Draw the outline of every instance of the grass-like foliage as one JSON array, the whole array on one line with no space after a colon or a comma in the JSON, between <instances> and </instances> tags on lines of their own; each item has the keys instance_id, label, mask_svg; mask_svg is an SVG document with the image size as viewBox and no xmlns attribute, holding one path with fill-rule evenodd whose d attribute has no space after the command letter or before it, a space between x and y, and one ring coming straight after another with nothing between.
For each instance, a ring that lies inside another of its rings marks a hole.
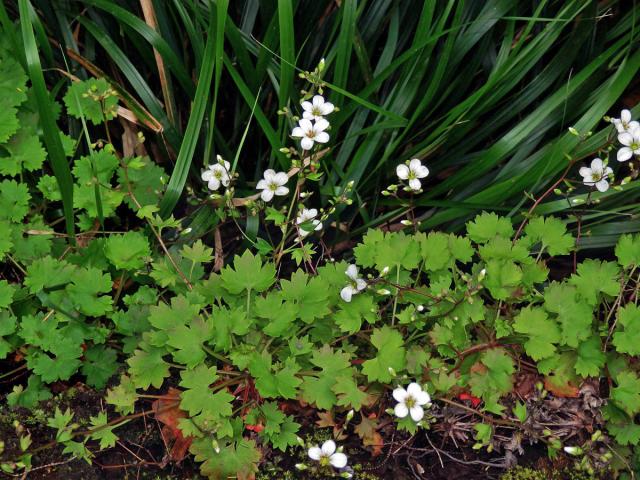
<instances>
[{"instance_id":1,"label":"grass-like foliage","mask_svg":"<svg viewBox=\"0 0 640 480\"><path fill-rule=\"evenodd\" d=\"M46 67L58 64L80 78L96 76L107 78L156 147L154 161L167 170L170 180L162 205L162 216L170 214L189 183L197 180L202 167L213 162L216 154L237 159L232 168L246 181L258 181L265 168L286 169L290 163L280 149L287 146L291 123L289 112L295 112L302 95L297 86L299 76L312 71L324 57L324 93L339 109L332 122L333 146L318 167L324 175L315 189L322 205L353 180L356 193L354 205L344 211L342 220L354 234L398 217L407 207L395 199L380 200L379 192L398 162L415 156L427 161L433 173L427 193L419 199L421 229L445 226L456 229L481 210L491 208L513 217L529 206L522 192L536 197L547 189L569 165L589 157L608 145L609 129L598 129L600 119L615 105L637 76L640 61L633 5L629 2L545 1L533 4L512 0L429 2L410 1L377 3L300 1L170 2L92 0L54 5L46 0L32 2L44 19L55 19L38 27L55 40ZM606 217L582 212L578 192L561 188L559 201L546 206L545 212L569 213L573 228L589 232L583 246L613 246L618 234L639 228L626 217L638 212L636 183L632 182L602 197L601 209L612 213ZM581 134L576 137L567 130L572 126Z\"/></svg>"}]
</instances>

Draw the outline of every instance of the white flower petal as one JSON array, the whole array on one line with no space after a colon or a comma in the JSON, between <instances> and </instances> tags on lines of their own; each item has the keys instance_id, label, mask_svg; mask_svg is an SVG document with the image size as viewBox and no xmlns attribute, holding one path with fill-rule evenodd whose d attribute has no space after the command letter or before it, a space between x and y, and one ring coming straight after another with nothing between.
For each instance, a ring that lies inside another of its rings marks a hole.
<instances>
[{"instance_id":1,"label":"white flower petal","mask_svg":"<svg viewBox=\"0 0 640 480\"><path fill-rule=\"evenodd\" d=\"M288 175L284 172L278 172L273 178L274 183L278 185L283 185L287 183L288 181Z\"/></svg>"},{"instance_id":2,"label":"white flower petal","mask_svg":"<svg viewBox=\"0 0 640 480\"><path fill-rule=\"evenodd\" d=\"M313 106L319 106L323 104L324 103L324 99L323 96L319 95L315 95L312 100Z\"/></svg>"},{"instance_id":3,"label":"white flower petal","mask_svg":"<svg viewBox=\"0 0 640 480\"><path fill-rule=\"evenodd\" d=\"M422 407L418 405L416 405L409 410L411 417L415 422L419 422L423 418L424 414L424 411Z\"/></svg>"},{"instance_id":4,"label":"white flower petal","mask_svg":"<svg viewBox=\"0 0 640 480\"><path fill-rule=\"evenodd\" d=\"M343 300L347 303L351 301L353 293L354 293L353 288L350 286L346 286L341 290L340 295Z\"/></svg>"},{"instance_id":5,"label":"white flower petal","mask_svg":"<svg viewBox=\"0 0 640 480\"><path fill-rule=\"evenodd\" d=\"M422 388L418 383L414 382L413 382L408 385L407 390L408 394L415 398L418 394L422 392Z\"/></svg>"},{"instance_id":6,"label":"white flower petal","mask_svg":"<svg viewBox=\"0 0 640 480\"><path fill-rule=\"evenodd\" d=\"M308 456L313 460L317 460L316 461L320 460L321 456L322 456L322 452L320 448L316 446L309 448L308 452Z\"/></svg>"},{"instance_id":7,"label":"white flower petal","mask_svg":"<svg viewBox=\"0 0 640 480\"><path fill-rule=\"evenodd\" d=\"M316 118L316 117L312 112L308 111L304 111L303 114L303 118L306 119L312 120ZM297 128L299 128L298 126Z\"/></svg>"},{"instance_id":8,"label":"white flower petal","mask_svg":"<svg viewBox=\"0 0 640 480\"><path fill-rule=\"evenodd\" d=\"M361 291L365 289L367 286L367 285L366 281L360 278L359 278L355 280L356 284L356 287L357 291Z\"/></svg>"},{"instance_id":9,"label":"white flower petal","mask_svg":"<svg viewBox=\"0 0 640 480\"><path fill-rule=\"evenodd\" d=\"M612 118L611 120L612 124L613 124L618 132L619 133L621 133L625 131L626 130L620 119L618 119Z\"/></svg>"},{"instance_id":10,"label":"white flower petal","mask_svg":"<svg viewBox=\"0 0 640 480\"><path fill-rule=\"evenodd\" d=\"M350 264L347 268L347 269L345 273L348 277L356 281L358 273L358 269L356 265L354 264Z\"/></svg>"},{"instance_id":11,"label":"white flower petal","mask_svg":"<svg viewBox=\"0 0 640 480\"><path fill-rule=\"evenodd\" d=\"M230 179L228 175L224 175L221 179L221 182L223 186L228 187L230 183Z\"/></svg>"},{"instance_id":12,"label":"white flower petal","mask_svg":"<svg viewBox=\"0 0 640 480\"><path fill-rule=\"evenodd\" d=\"M633 154L632 150L628 147L622 147L617 153L617 160L620 162L626 161L630 159L633 155Z\"/></svg>"},{"instance_id":13,"label":"white flower petal","mask_svg":"<svg viewBox=\"0 0 640 480\"><path fill-rule=\"evenodd\" d=\"M591 165L591 169L593 170L602 171L603 169L603 163L601 159L600 158L596 158L592 160Z\"/></svg>"},{"instance_id":14,"label":"white flower petal","mask_svg":"<svg viewBox=\"0 0 640 480\"><path fill-rule=\"evenodd\" d=\"M626 146L630 146L633 141L633 136L630 132L624 131L618 135L618 141L622 144Z\"/></svg>"},{"instance_id":15,"label":"white flower petal","mask_svg":"<svg viewBox=\"0 0 640 480\"><path fill-rule=\"evenodd\" d=\"M397 387L399 388L394 389L392 393L393 398L398 402L404 402L408 394L406 390L401 387Z\"/></svg>"},{"instance_id":16,"label":"white flower petal","mask_svg":"<svg viewBox=\"0 0 640 480\"><path fill-rule=\"evenodd\" d=\"M299 125L305 132L313 129L312 122L308 119L304 119L299 120Z\"/></svg>"},{"instance_id":17,"label":"white flower petal","mask_svg":"<svg viewBox=\"0 0 640 480\"><path fill-rule=\"evenodd\" d=\"M300 127L298 126L292 129L291 136L296 137L304 137L305 135L305 131Z\"/></svg>"},{"instance_id":18,"label":"white flower petal","mask_svg":"<svg viewBox=\"0 0 640 480\"><path fill-rule=\"evenodd\" d=\"M399 178L405 181L408 177L410 172L409 167L405 164L399 164L396 168L396 173Z\"/></svg>"},{"instance_id":19,"label":"white flower petal","mask_svg":"<svg viewBox=\"0 0 640 480\"><path fill-rule=\"evenodd\" d=\"M301 148L305 150L309 150L313 147L314 141L307 137L303 137L301 141Z\"/></svg>"},{"instance_id":20,"label":"white flower petal","mask_svg":"<svg viewBox=\"0 0 640 480\"><path fill-rule=\"evenodd\" d=\"M335 108L333 104L329 102L325 102L323 105L319 106L319 109L322 115L327 115L333 112Z\"/></svg>"},{"instance_id":21,"label":"white flower petal","mask_svg":"<svg viewBox=\"0 0 640 480\"><path fill-rule=\"evenodd\" d=\"M208 169L201 173L201 179L208 182L213 176L213 171Z\"/></svg>"},{"instance_id":22,"label":"white flower petal","mask_svg":"<svg viewBox=\"0 0 640 480\"><path fill-rule=\"evenodd\" d=\"M313 106L311 102L307 101L303 101L301 104L302 108L306 111L310 112L312 110Z\"/></svg>"},{"instance_id":23,"label":"white flower petal","mask_svg":"<svg viewBox=\"0 0 640 480\"><path fill-rule=\"evenodd\" d=\"M325 130L329 127L329 123L326 119L322 118L318 118L320 119L317 119L314 125L314 131L317 133L321 132Z\"/></svg>"},{"instance_id":24,"label":"white flower petal","mask_svg":"<svg viewBox=\"0 0 640 480\"><path fill-rule=\"evenodd\" d=\"M273 169L266 169L263 175L264 179L268 181L268 182L272 180L276 173Z\"/></svg>"},{"instance_id":25,"label":"white flower petal","mask_svg":"<svg viewBox=\"0 0 640 480\"><path fill-rule=\"evenodd\" d=\"M330 456L330 463L333 467L338 468L344 468L347 464L347 456L343 453L334 453L334 454Z\"/></svg>"},{"instance_id":26,"label":"white flower petal","mask_svg":"<svg viewBox=\"0 0 640 480\"><path fill-rule=\"evenodd\" d=\"M262 190L261 197L263 201L267 202L271 201L274 195L274 192L268 188L264 188L266 189Z\"/></svg>"},{"instance_id":27,"label":"white flower petal","mask_svg":"<svg viewBox=\"0 0 640 480\"><path fill-rule=\"evenodd\" d=\"M208 188L211 190L218 190L220 186L220 182L217 178L213 177L209 180L208 184Z\"/></svg>"},{"instance_id":28,"label":"white flower petal","mask_svg":"<svg viewBox=\"0 0 640 480\"><path fill-rule=\"evenodd\" d=\"M330 137L328 133L324 132L319 132L314 138L314 140L319 143L326 143L329 141Z\"/></svg>"},{"instance_id":29,"label":"white flower petal","mask_svg":"<svg viewBox=\"0 0 640 480\"><path fill-rule=\"evenodd\" d=\"M414 396L415 399L417 404L422 406L431 403L431 398L429 394L425 391L421 391L421 392L415 395Z\"/></svg>"},{"instance_id":30,"label":"white flower petal","mask_svg":"<svg viewBox=\"0 0 640 480\"><path fill-rule=\"evenodd\" d=\"M318 231L322 229L322 222L319 220L313 220L312 222L312 226L313 224L315 228L315 231Z\"/></svg>"},{"instance_id":31,"label":"white flower petal","mask_svg":"<svg viewBox=\"0 0 640 480\"><path fill-rule=\"evenodd\" d=\"M592 173L592 172L591 168L587 167L582 167L579 169L579 173L582 177L586 178L590 178Z\"/></svg>"},{"instance_id":32,"label":"white flower petal","mask_svg":"<svg viewBox=\"0 0 640 480\"><path fill-rule=\"evenodd\" d=\"M409 414L409 410L405 403L398 403L394 408L394 414L399 418L404 418Z\"/></svg>"},{"instance_id":33,"label":"white flower petal","mask_svg":"<svg viewBox=\"0 0 640 480\"><path fill-rule=\"evenodd\" d=\"M413 171L418 178L424 178L428 176L429 174L429 169L425 166L421 166Z\"/></svg>"},{"instance_id":34,"label":"white flower petal","mask_svg":"<svg viewBox=\"0 0 640 480\"><path fill-rule=\"evenodd\" d=\"M322 453L326 456L330 456L334 454L336 450L336 445L334 441L332 440L328 440L323 443L321 447Z\"/></svg>"},{"instance_id":35,"label":"white flower petal","mask_svg":"<svg viewBox=\"0 0 640 480\"><path fill-rule=\"evenodd\" d=\"M409 164L409 168L415 172L416 170L422 166L421 162L419 159L415 158L413 159L411 159Z\"/></svg>"},{"instance_id":36,"label":"white flower petal","mask_svg":"<svg viewBox=\"0 0 640 480\"><path fill-rule=\"evenodd\" d=\"M631 120L631 114L630 110L626 109L624 109L621 111L621 115L620 120L624 122L625 123L629 123Z\"/></svg>"},{"instance_id":37,"label":"white flower petal","mask_svg":"<svg viewBox=\"0 0 640 480\"><path fill-rule=\"evenodd\" d=\"M413 190L415 191L420 190L421 186L421 183L419 179L418 178L414 178L414 179L409 180L409 187Z\"/></svg>"},{"instance_id":38,"label":"white flower petal","mask_svg":"<svg viewBox=\"0 0 640 480\"><path fill-rule=\"evenodd\" d=\"M628 123L627 131L631 132L639 128L640 128L640 122L636 121L632 121Z\"/></svg>"},{"instance_id":39,"label":"white flower petal","mask_svg":"<svg viewBox=\"0 0 640 480\"><path fill-rule=\"evenodd\" d=\"M307 218L310 219L311 219L317 216L318 212L317 209L313 208L311 209L305 209L304 212L306 212Z\"/></svg>"},{"instance_id":40,"label":"white flower petal","mask_svg":"<svg viewBox=\"0 0 640 480\"><path fill-rule=\"evenodd\" d=\"M595 184L596 187L600 192L604 192L608 190L609 186L609 184L607 180L606 179L602 179L596 183Z\"/></svg>"},{"instance_id":41,"label":"white flower petal","mask_svg":"<svg viewBox=\"0 0 640 480\"><path fill-rule=\"evenodd\" d=\"M275 191L275 195L279 196L283 196L287 195L289 191L288 187L282 186L278 186Z\"/></svg>"},{"instance_id":42,"label":"white flower petal","mask_svg":"<svg viewBox=\"0 0 640 480\"><path fill-rule=\"evenodd\" d=\"M256 189L260 190L262 189L266 189L268 185L267 181L263 179L259 181L256 186Z\"/></svg>"}]
</instances>

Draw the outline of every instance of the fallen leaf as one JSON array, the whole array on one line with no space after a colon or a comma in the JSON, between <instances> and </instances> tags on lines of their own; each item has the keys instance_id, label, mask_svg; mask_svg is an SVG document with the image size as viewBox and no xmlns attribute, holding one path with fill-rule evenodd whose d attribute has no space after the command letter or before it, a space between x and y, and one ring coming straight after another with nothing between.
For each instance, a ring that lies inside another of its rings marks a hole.
<instances>
[{"instance_id":1,"label":"fallen leaf","mask_svg":"<svg viewBox=\"0 0 640 480\"><path fill-rule=\"evenodd\" d=\"M164 424L161 433L165 445L169 448L168 459L175 462L179 462L184 459L192 442L192 437L184 437L178 426L180 418L187 418L187 414L179 408L180 390L171 387L166 394L152 403L152 408L154 412L156 420Z\"/></svg>"},{"instance_id":2,"label":"fallen leaf","mask_svg":"<svg viewBox=\"0 0 640 480\"><path fill-rule=\"evenodd\" d=\"M321 428L331 427L335 427L336 425L332 412L328 411L323 412L318 412L317 414L319 418L315 423Z\"/></svg>"},{"instance_id":3,"label":"fallen leaf","mask_svg":"<svg viewBox=\"0 0 640 480\"><path fill-rule=\"evenodd\" d=\"M251 425L253 424L247 424L245 427L246 429L254 432L259 433L263 431L265 427L261 424Z\"/></svg>"},{"instance_id":4,"label":"fallen leaf","mask_svg":"<svg viewBox=\"0 0 640 480\"><path fill-rule=\"evenodd\" d=\"M379 426L376 418L368 418L363 416L361 421L354 429L355 433L360 437L365 447L372 447L372 456L377 456L381 454L384 442L382 436L377 431Z\"/></svg>"},{"instance_id":5,"label":"fallen leaf","mask_svg":"<svg viewBox=\"0 0 640 480\"><path fill-rule=\"evenodd\" d=\"M470 401L473 407L475 408L480 404L482 400L479 398L471 394L466 392L463 392L458 395L458 398L462 401Z\"/></svg>"},{"instance_id":6,"label":"fallen leaf","mask_svg":"<svg viewBox=\"0 0 640 480\"><path fill-rule=\"evenodd\" d=\"M553 394L558 397L571 398L577 398L579 395L579 389L575 386L568 382L566 383L555 383L554 378L547 376L544 380L545 389Z\"/></svg>"}]
</instances>

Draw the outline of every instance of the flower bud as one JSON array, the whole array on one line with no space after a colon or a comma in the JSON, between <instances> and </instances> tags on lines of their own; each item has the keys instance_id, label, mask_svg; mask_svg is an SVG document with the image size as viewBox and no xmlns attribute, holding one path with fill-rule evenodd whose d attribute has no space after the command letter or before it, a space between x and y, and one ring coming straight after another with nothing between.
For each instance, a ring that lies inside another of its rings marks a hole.
<instances>
[{"instance_id":1,"label":"flower bud","mask_svg":"<svg viewBox=\"0 0 640 480\"><path fill-rule=\"evenodd\" d=\"M577 136L579 136L579 132L573 127L569 127L568 129L571 134Z\"/></svg>"},{"instance_id":2,"label":"flower bud","mask_svg":"<svg viewBox=\"0 0 640 480\"><path fill-rule=\"evenodd\" d=\"M392 377L396 377L397 375L397 374L393 368L392 367L388 367L388 371L389 373Z\"/></svg>"},{"instance_id":3,"label":"flower bud","mask_svg":"<svg viewBox=\"0 0 640 480\"><path fill-rule=\"evenodd\" d=\"M295 468L300 471L303 471L307 469L308 468L307 465L306 465L302 463L298 463L300 464L295 464Z\"/></svg>"},{"instance_id":4,"label":"flower bud","mask_svg":"<svg viewBox=\"0 0 640 480\"><path fill-rule=\"evenodd\" d=\"M563 449L567 454L575 456L581 455L583 452L581 448L576 446L565 446Z\"/></svg>"},{"instance_id":5,"label":"flower bud","mask_svg":"<svg viewBox=\"0 0 640 480\"><path fill-rule=\"evenodd\" d=\"M386 289L378 289L377 292L378 295L389 295L391 293L390 290Z\"/></svg>"},{"instance_id":6,"label":"flower bud","mask_svg":"<svg viewBox=\"0 0 640 480\"><path fill-rule=\"evenodd\" d=\"M478 277L478 281L482 281L485 278L486 274L486 270L484 267L480 272L479 276Z\"/></svg>"},{"instance_id":7,"label":"flower bud","mask_svg":"<svg viewBox=\"0 0 640 480\"><path fill-rule=\"evenodd\" d=\"M347 413L346 418L346 422L348 422L352 420L355 414L355 411L352 409Z\"/></svg>"},{"instance_id":8,"label":"flower bud","mask_svg":"<svg viewBox=\"0 0 640 480\"><path fill-rule=\"evenodd\" d=\"M411 220L407 220L405 219L400 222L402 225L409 226L413 225L413 222Z\"/></svg>"},{"instance_id":9,"label":"flower bud","mask_svg":"<svg viewBox=\"0 0 640 480\"><path fill-rule=\"evenodd\" d=\"M213 448L216 453L220 453L220 449L218 441L216 439L212 439L211 444Z\"/></svg>"}]
</instances>

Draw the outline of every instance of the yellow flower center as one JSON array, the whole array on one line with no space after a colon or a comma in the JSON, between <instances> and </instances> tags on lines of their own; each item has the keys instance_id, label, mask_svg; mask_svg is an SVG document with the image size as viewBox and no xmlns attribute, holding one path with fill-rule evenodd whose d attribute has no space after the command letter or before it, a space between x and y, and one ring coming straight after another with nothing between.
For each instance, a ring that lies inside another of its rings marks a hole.
<instances>
[{"instance_id":1,"label":"yellow flower center","mask_svg":"<svg viewBox=\"0 0 640 480\"><path fill-rule=\"evenodd\" d=\"M406 404L407 408L411 409L412 408L415 406L416 406L416 401L414 397L412 396L407 396L404 403Z\"/></svg>"}]
</instances>

